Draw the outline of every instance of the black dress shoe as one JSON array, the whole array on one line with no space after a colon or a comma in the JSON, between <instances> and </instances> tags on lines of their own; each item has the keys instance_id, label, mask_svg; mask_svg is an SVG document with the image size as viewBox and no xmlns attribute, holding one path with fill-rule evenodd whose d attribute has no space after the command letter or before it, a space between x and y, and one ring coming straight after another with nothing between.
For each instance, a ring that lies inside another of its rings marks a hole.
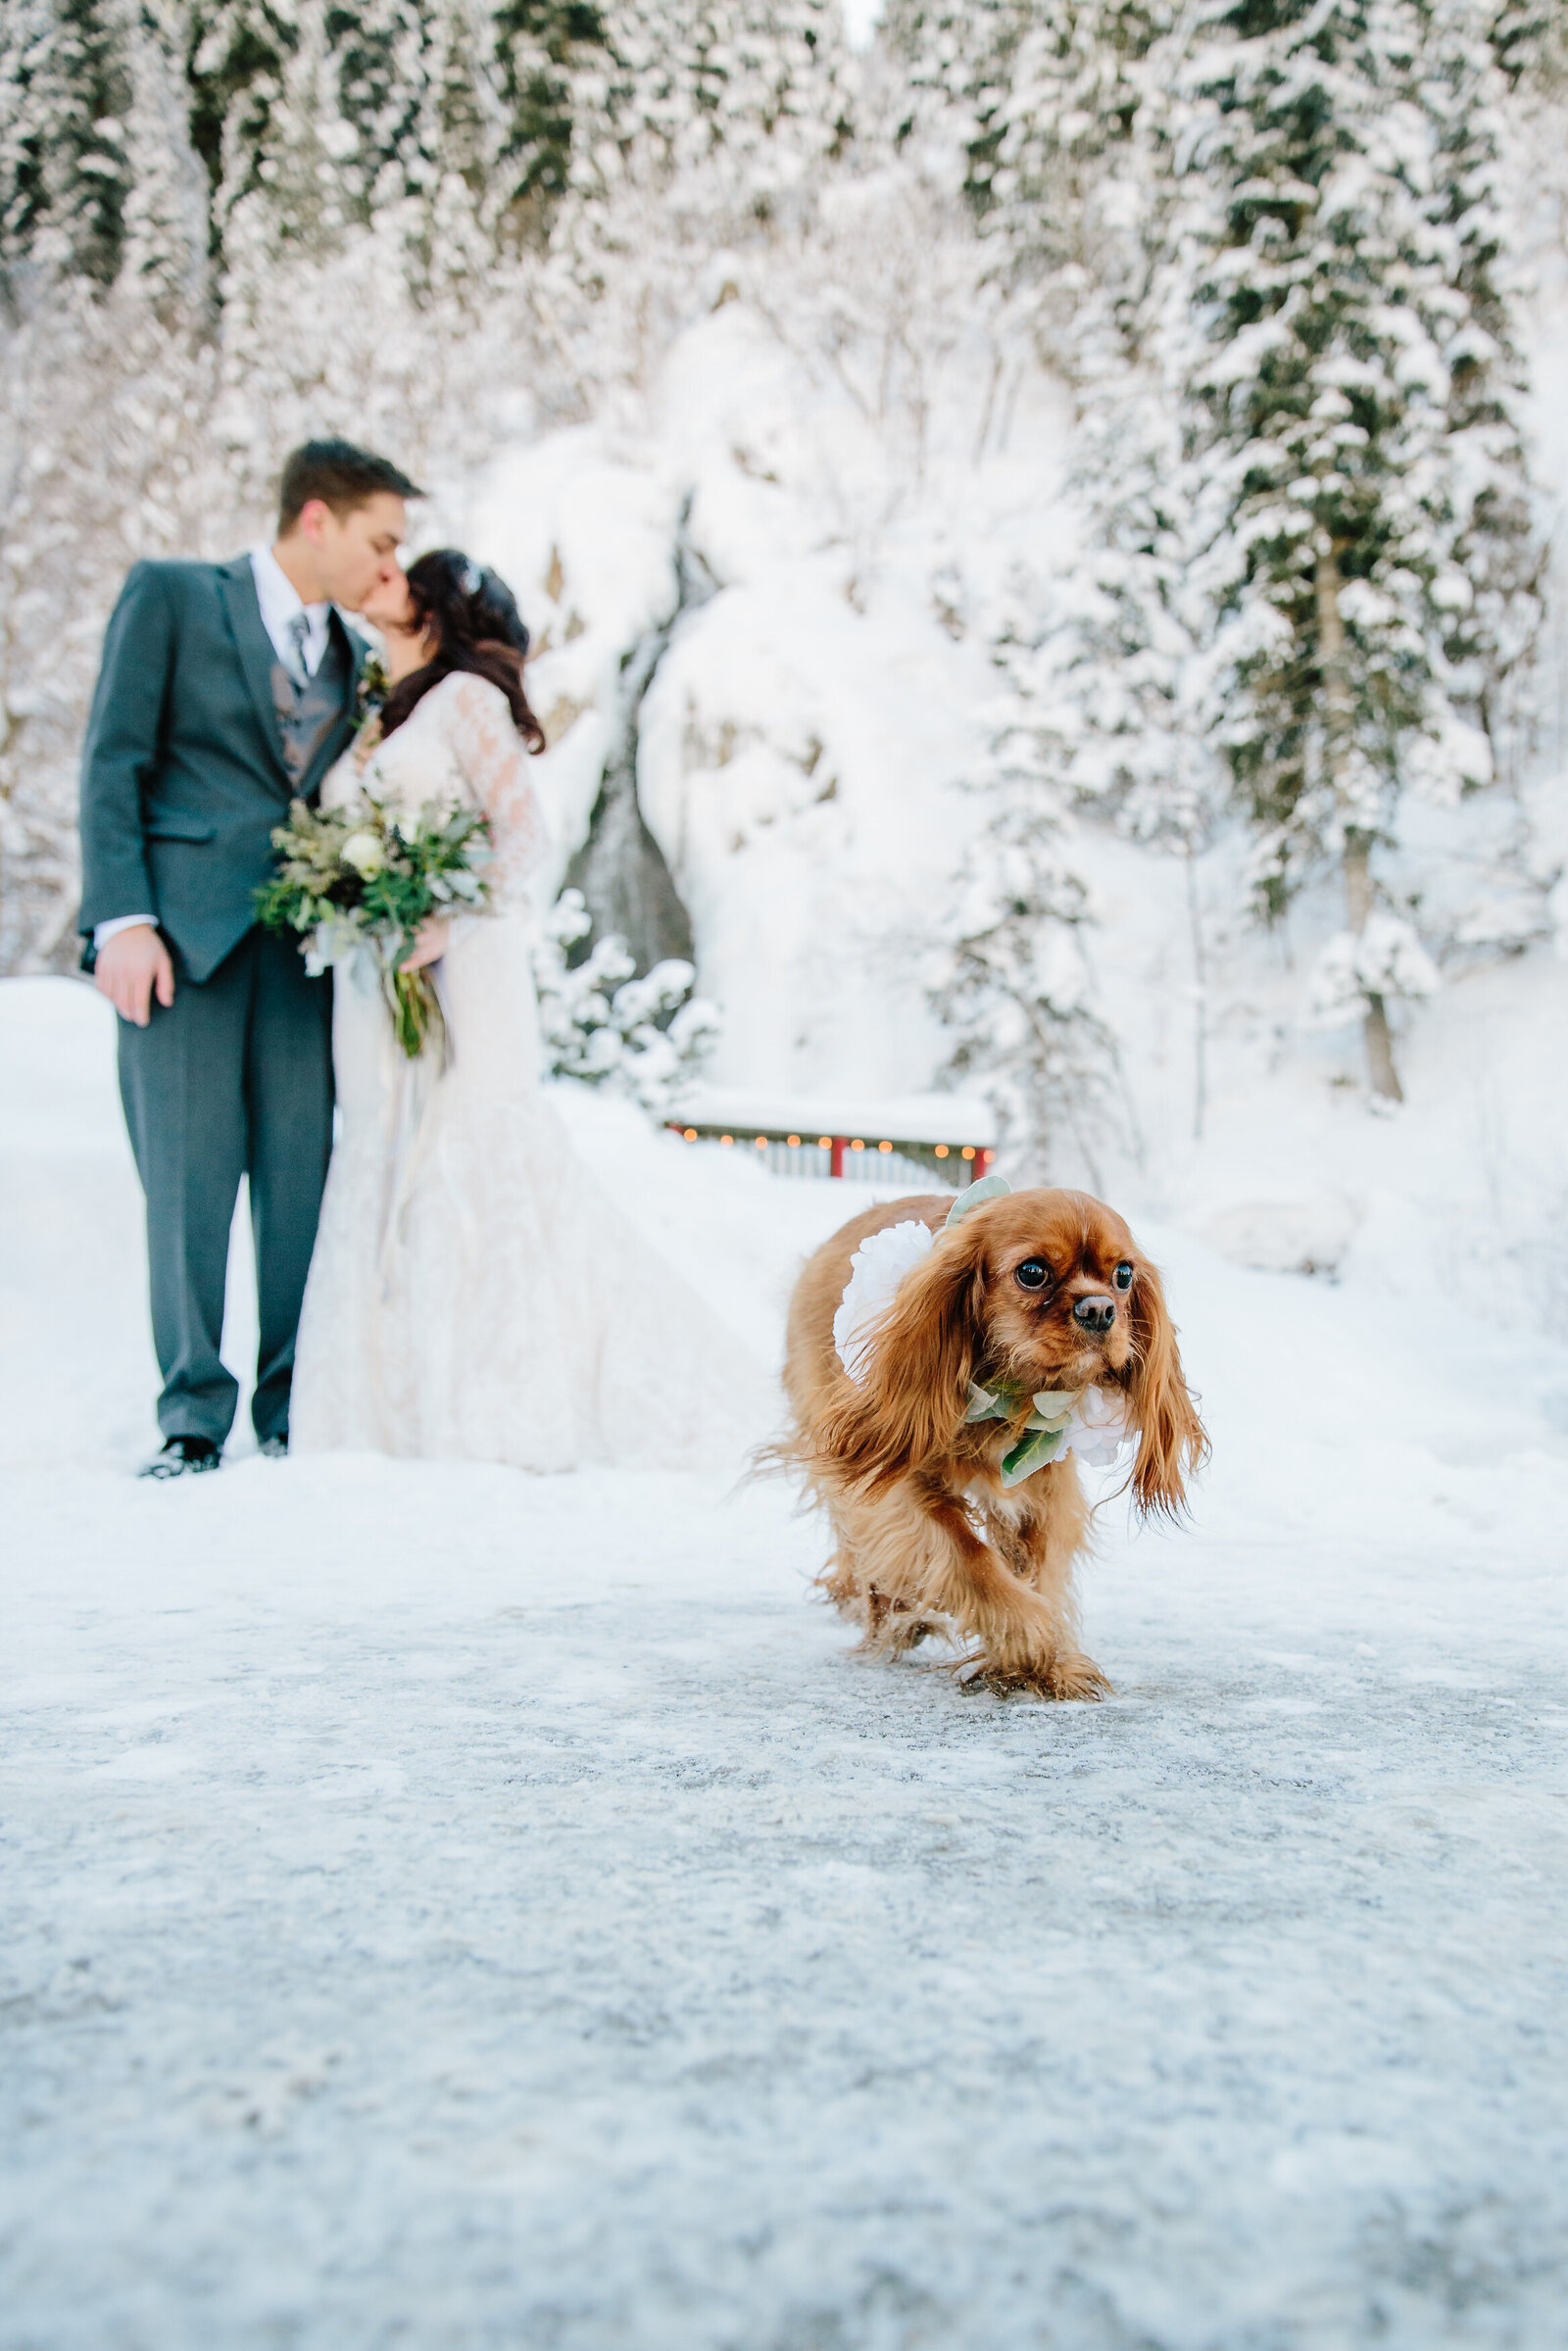
<instances>
[{"instance_id":1,"label":"black dress shoe","mask_svg":"<svg viewBox=\"0 0 1568 2351\"><path fill-rule=\"evenodd\" d=\"M198 1436L175 1436L168 1439L160 1452L138 1473L141 1477L162 1480L218 1470L220 1463L220 1447L211 1440Z\"/></svg>"},{"instance_id":2,"label":"black dress shoe","mask_svg":"<svg viewBox=\"0 0 1568 2351\"><path fill-rule=\"evenodd\" d=\"M290 1447L287 1431L268 1437L259 1443L258 1451L260 1456L270 1459L286 1458Z\"/></svg>"}]
</instances>

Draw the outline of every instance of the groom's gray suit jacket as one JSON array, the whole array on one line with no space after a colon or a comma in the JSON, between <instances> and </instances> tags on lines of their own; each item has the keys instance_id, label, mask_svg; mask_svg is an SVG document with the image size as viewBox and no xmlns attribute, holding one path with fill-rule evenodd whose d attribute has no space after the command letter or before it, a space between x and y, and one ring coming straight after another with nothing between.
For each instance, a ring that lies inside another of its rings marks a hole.
<instances>
[{"instance_id":1,"label":"groom's gray suit jacket","mask_svg":"<svg viewBox=\"0 0 1568 2351\"><path fill-rule=\"evenodd\" d=\"M226 563L143 562L130 571L111 620L84 748L81 809L83 883L79 927L90 939L96 923L132 913L154 913L189 978L200 983L216 970L254 922L254 893L274 862L270 835L295 796L311 799L353 734L355 681L367 648L332 612L327 654L305 695L296 694L262 622L249 558Z\"/></svg>"},{"instance_id":2,"label":"groom's gray suit jacket","mask_svg":"<svg viewBox=\"0 0 1568 2351\"><path fill-rule=\"evenodd\" d=\"M153 913L173 952L177 978L172 1005L153 1004L147 1026L118 1023L122 1098L146 1199L154 1337L165 1382L158 1414L166 1435L227 1437L238 1388L220 1353L230 1227L241 1176L248 1177L256 1243L259 1347L253 1417L260 1440L287 1430L295 1337L331 1143L330 980L308 978L296 943L258 930L253 896L274 861L270 836L293 797L311 799L353 734L356 678L365 648L333 613L325 655L306 688L297 688L265 632L249 559L224 563L147 562L131 570L110 624L85 746L82 781L83 932L112 917Z\"/></svg>"}]
</instances>

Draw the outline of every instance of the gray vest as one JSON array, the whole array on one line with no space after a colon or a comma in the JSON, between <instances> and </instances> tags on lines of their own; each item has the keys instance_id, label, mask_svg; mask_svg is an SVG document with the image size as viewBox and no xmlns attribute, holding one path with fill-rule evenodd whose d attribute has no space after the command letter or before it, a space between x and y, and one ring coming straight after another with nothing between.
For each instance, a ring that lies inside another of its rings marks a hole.
<instances>
[{"instance_id":1,"label":"gray vest","mask_svg":"<svg viewBox=\"0 0 1568 2351\"><path fill-rule=\"evenodd\" d=\"M288 774L296 791L309 769L317 749L343 713L351 670L341 629L329 627L326 649L315 673L301 690L281 661L274 661L271 666L272 694Z\"/></svg>"}]
</instances>

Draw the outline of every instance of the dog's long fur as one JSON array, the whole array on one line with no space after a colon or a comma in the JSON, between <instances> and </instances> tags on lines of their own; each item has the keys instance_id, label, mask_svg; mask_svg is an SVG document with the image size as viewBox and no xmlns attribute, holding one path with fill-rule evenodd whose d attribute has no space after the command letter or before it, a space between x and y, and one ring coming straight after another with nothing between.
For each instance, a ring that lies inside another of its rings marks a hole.
<instances>
[{"instance_id":1,"label":"dog's long fur","mask_svg":"<svg viewBox=\"0 0 1568 2351\"><path fill-rule=\"evenodd\" d=\"M985 1686L1059 1698L1099 1697L1110 1687L1078 1645L1072 1570L1087 1538L1087 1509L1071 1454L1004 1492L999 1465L1026 1420L1033 1392L1096 1386L1124 1393L1140 1437L1130 1486L1143 1513L1180 1514L1187 1476L1207 1455L1207 1440L1186 1385L1159 1276L1112 1209L1081 1192L1030 1189L980 1204L945 1231L952 1196L913 1198L872 1208L849 1223L808 1261L791 1301L785 1381L796 1426L780 1452L801 1470L833 1521L838 1550L820 1582L839 1608L862 1625L867 1649L895 1656L940 1629L967 1644L963 1662ZM831 1331L857 1248L874 1231L916 1218L938 1235L929 1257L906 1276L876 1329L863 1385L844 1373ZM964 1422L970 1382L1005 1384L1024 1392L1014 1424ZM1072 1307L1090 1295L1116 1307L1109 1330L1090 1333L1074 1321ZM1040 1258L1053 1276L1045 1291L1027 1292L1014 1280L1018 1266ZM1132 1265L1131 1289L1116 1291L1115 1267Z\"/></svg>"}]
</instances>

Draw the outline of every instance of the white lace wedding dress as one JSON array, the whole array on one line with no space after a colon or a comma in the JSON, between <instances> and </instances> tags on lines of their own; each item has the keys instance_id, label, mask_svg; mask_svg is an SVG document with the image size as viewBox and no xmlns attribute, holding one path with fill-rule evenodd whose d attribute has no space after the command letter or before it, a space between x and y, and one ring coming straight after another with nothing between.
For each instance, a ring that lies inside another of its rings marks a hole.
<instances>
[{"instance_id":1,"label":"white lace wedding dress","mask_svg":"<svg viewBox=\"0 0 1568 2351\"><path fill-rule=\"evenodd\" d=\"M765 1428L769 1410L760 1367L603 1195L541 1089L527 877L545 846L525 753L501 691L470 673L443 678L369 757L352 750L327 777L322 802L345 806L365 791L413 811L429 803L479 805L492 821L494 911L456 917L436 975L453 1053L444 1074L431 1053L410 1062L397 1045L368 955L336 972L333 1047L340 1122L301 1322L290 1410L293 1450L368 1449L405 1456L475 1459L551 1472L592 1461L678 1467L733 1458Z\"/></svg>"}]
</instances>

